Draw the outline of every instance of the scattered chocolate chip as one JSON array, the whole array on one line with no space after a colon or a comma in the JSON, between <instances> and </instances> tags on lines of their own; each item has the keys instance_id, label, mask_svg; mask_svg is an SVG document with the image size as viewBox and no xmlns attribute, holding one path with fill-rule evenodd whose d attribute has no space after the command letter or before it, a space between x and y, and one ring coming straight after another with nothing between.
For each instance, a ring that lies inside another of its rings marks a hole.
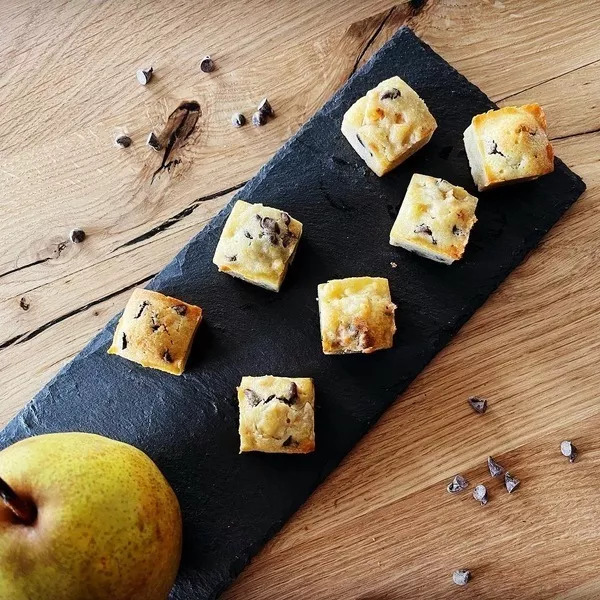
<instances>
[{"instance_id":1,"label":"scattered chocolate chip","mask_svg":"<svg viewBox=\"0 0 600 600\"><path fill-rule=\"evenodd\" d=\"M241 113L234 113L231 118L231 122L233 126L237 127L241 127L245 125L247 121L246 122L246 117Z\"/></svg>"},{"instance_id":2,"label":"scattered chocolate chip","mask_svg":"<svg viewBox=\"0 0 600 600\"><path fill-rule=\"evenodd\" d=\"M393 88L390 90L385 91L380 97L380 100L384 100L387 99L393 100L401 97L401 92L397 88Z\"/></svg>"},{"instance_id":3,"label":"scattered chocolate chip","mask_svg":"<svg viewBox=\"0 0 600 600\"><path fill-rule=\"evenodd\" d=\"M146 141L146 144L155 151L160 151L162 147L160 142L158 138L154 132L150 132Z\"/></svg>"},{"instance_id":4,"label":"scattered chocolate chip","mask_svg":"<svg viewBox=\"0 0 600 600\"><path fill-rule=\"evenodd\" d=\"M512 493L519 485L520 484L520 480L510 475L510 473L506 472L505 475L505 486L508 492L508 493Z\"/></svg>"},{"instance_id":5,"label":"scattered chocolate chip","mask_svg":"<svg viewBox=\"0 0 600 600\"><path fill-rule=\"evenodd\" d=\"M122 338L122 350L125 350L127 347L128 341L125 333L123 331Z\"/></svg>"},{"instance_id":6,"label":"scattered chocolate chip","mask_svg":"<svg viewBox=\"0 0 600 600\"><path fill-rule=\"evenodd\" d=\"M138 313L133 317L136 319L138 319L142 314L147 306L149 306L150 303L147 301L143 301L139 308Z\"/></svg>"},{"instance_id":7,"label":"scattered chocolate chip","mask_svg":"<svg viewBox=\"0 0 600 600\"><path fill-rule=\"evenodd\" d=\"M211 57L207 55L202 60L200 64L200 68L203 72L208 73L213 72L215 69L215 64Z\"/></svg>"},{"instance_id":8,"label":"scattered chocolate chip","mask_svg":"<svg viewBox=\"0 0 600 600\"><path fill-rule=\"evenodd\" d=\"M168 349L166 350L165 350L162 357L165 362L171 363L173 360L170 353Z\"/></svg>"},{"instance_id":9,"label":"scattered chocolate chip","mask_svg":"<svg viewBox=\"0 0 600 600\"><path fill-rule=\"evenodd\" d=\"M183 316L187 313L187 306L182 304L178 304L180 305L176 305L172 306L172 310L174 310L178 315Z\"/></svg>"},{"instance_id":10,"label":"scattered chocolate chip","mask_svg":"<svg viewBox=\"0 0 600 600\"><path fill-rule=\"evenodd\" d=\"M478 501L483 505L486 505L488 502L487 488L482 484L478 484L474 489L473 494L473 498Z\"/></svg>"},{"instance_id":11,"label":"scattered chocolate chip","mask_svg":"<svg viewBox=\"0 0 600 600\"><path fill-rule=\"evenodd\" d=\"M454 572L452 576L453 582L457 585L462 586L467 585L471 578L471 572L465 569L461 569Z\"/></svg>"},{"instance_id":12,"label":"scattered chocolate chip","mask_svg":"<svg viewBox=\"0 0 600 600\"><path fill-rule=\"evenodd\" d=\"M252 234L248 231L244 231L244 236L249 239L253 239L253 238Z\"/></svg>"},{"instance_id":13,"label":"scattered chocolate chip","mask_svg":"<svg viewBox=\"0 0 600 600\"><path fill-rule=\"evenodd\" d=\"M226 259L231 262L236 262L237 260L237 255L233 255L231 256L226 256Z\"/></svg>"},{"instance_id":14,"label":"scattered chocolate chip","mask_svg":"<svg viewBox=\"0 0 600 600\"><path fill-rule=\"evenodd\" d=\"M480 414L484 414L487 409L487 400L479 397L476 396L468 398L468 402L471 407L476 413Z\"/></svg>"},{"instance_id":15,"label":"scattered chocolate chip","mask_svg":"<svg viewBox=\"0 0 600 600\"><path fill-rule=\"evenodd\" d=\"M283 447L287 447L291 445L293 441L293 440L292 436L289 436L282 444Z\"/></svg>"},{"instance_id":16,"label":"scattered chocolate chip","mask_svg":"<svg viewBox=\"0 0 600 600\"><path fill-rule=\"evenodd\" d=\"M253 406L257 406L261 401L260 397L252 390L250 389L244 389L244 394L249 403Z\"/></svg>"},{"instance_id":17,"label":"scattered chocolate chip","mask_svg":"<svg viewBox=\"0 0 600 600\"><path fill-rule=\"evenodd\" d=\"M274 112L270 103L267 98L263 98L265 99L261 100L257 108L258 111L266 117L270 117L274 116Z\"/></svg>"},{"instance_id":18,"label":"scattered chocolate chip","mask_svg":"<svg viewBox=\"0 0 600 600\"><path fill-rule=\"evenodd\" d=\"M489 471L491 476L495 478L502 475L505 471L503 467L499 464L490 456L488 456L487 461Z\"/></svg>"},{"instance_id":19,"label":"scattered chocolate chip","mask_svg":"<svg viewBox=\"0 0 600 600\"><path fill-rule=\"evenodd\" d=\"M460 475L456 475L450 484L448 484L447 489L448 492L453 494L461 492L468 487L468 481L464 477Z\"/></svg>"},{"instance_id":20,"label":"scattered chocolate chip","mask_svg":"<svg viewBox=\"0 0 600 600\"><path fill-rule=\"evenodd\" d=\"M132 141L130 137L125 135L121 135L115 138L115 145L118 147L123 148L127 148L131 145Z\"/></svg>"},{"instance_id":21,"label":"scattered chocolate chip","mask_svg":"<svg viewBox=\"0 0 600 600\"><path fill-rule=\"evenodd\" d=\"M260 112L261 111L258 111L252 114L252 124L255 126L261 126L265 124L267 120L267 118L265 114Z\"/></svg>"},{"instance_id":22,"label":"scattered chocolate chip","mask_svg":"<svg viewBox=\"0 0 600 600\"><path fill-rule=\"evenodd\" d=\"M571 441L562 441L560 445L560 451L564 456L569 458L569 462L573 463L576 459L578 454L577 448L573 445Z\"/></svg>"},{"instance_id":23,"label":"scattered chocolate chip","mask_svg":"<svg viewBox=\"0 0 600 600\"><path fill-rule=\"evenodd\" d=\"M79 229L74 229L70 232L69 236L72 242L77 244L82 242L86 239L86 234L83 230Z\"/></svg>"},{"instance_id":24,"label":"scattered chocolate chip","mask_svg":"<svg viewBox=\"0 0 600 600\"><path fill-rule=\"evenodd\" d=\"M282 211L281 214L282 221L283 221L286 226L289 226L291 219L290 215L287 213Z\"/></svg>"},{"instance_id":25,"label":"scattered chocolate chip","mask_svg":"<svg viewBox=\"0 0 600 600\"><path fill-rule=\"evenodd\" d=\"M153 69L154 68L150 67L146 69L139 69L136 73L136 77L138 82L142 85L147 85L152 78L153 73Z\"/></svg>"},{"instance_id":26,"label":"scattered chocolate chip","mask_svg":"<svg viewBox=\"0 0 600 600\"><path fill-rule=\"evenodd\" d=\"M30 303L29 302L25 297L21 297L20 301L19 302L20 307L25 311L28 311L30 307Z\"/></svg>"}]
</instances>

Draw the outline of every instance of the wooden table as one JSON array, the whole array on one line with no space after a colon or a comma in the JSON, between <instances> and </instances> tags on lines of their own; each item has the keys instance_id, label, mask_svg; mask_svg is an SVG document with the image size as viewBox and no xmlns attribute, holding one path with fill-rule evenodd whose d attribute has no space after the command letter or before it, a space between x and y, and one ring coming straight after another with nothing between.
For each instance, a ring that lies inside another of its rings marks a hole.
<instances>
[{"instance_id":1,"label":"wooden table","mask_svg":"<svg viewBox=\"0 0 600 600\"><path fill-rule=\"evenodd\" d=\"M175 3L135 0L6 0L0 4L0 174L2 254L0 258L0 421L3 425L124 305L132 287L145 284L229 199L238 189L400 25L407 23L438 52L501 105L538 101L545 107L556 153L586 181L589 190L412 386L224 596L228 599L298 598L331 599L531 598L600 598L600 310L599 238L600 234L600 5L597 1L419 0L393 5L387 0L182 1ZM150 175L161 161L144 143L149 130L160 128L181 99L196 99L203 109L198 132L181 154L181 162L150 185ZM490 453L522 480L521 488L510 496L492 480L489 505L480 508L468 493L455 498L444 491L448 480L459 471L474 483L487 480L485 460ZM237 109L249 116L262 96L269 96L278 117L263 128L232 128L228 118ZM571 466L558 450L561 439L571 439L581 448L580 460ZM473 393L489 398L490 408L484 417L473 414L465 401ZM471 568L475 580L459 590L450 580L453 569ZM145 88L135 81L136 68L152 64L156 77ZM198 60L211 53L218 67L212 75L200 72ZM133 137L132 147L118 150L112 140L121 131ZM67 237L74 226L84 228L88 239L75 245Z\"/></svg>"}]
</instances>

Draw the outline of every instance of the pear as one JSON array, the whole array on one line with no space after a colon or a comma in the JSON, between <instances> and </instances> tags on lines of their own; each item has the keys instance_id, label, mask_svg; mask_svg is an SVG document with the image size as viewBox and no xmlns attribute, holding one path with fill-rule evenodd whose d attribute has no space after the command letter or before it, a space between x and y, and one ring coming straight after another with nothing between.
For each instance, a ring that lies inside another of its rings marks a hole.
<instances>
[{"instance_id":1,"label":"pear","mask_svg":"<svg viewBox=\"0 0 600 600\"><path fill-rule=\"evenodd\" d=\"M181 556L181 513L175 494L158 468L147 455L132 446L97 435L84 433L57 433L28 438L0 451L0 600L166 600L174 581Z\"/></svg>"}]
</instances>

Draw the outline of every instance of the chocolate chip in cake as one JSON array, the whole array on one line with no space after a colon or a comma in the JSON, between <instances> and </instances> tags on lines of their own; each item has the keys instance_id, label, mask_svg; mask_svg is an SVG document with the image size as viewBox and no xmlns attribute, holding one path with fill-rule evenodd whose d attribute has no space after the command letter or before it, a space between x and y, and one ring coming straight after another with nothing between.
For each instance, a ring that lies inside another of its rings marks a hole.
<instances>
[{"instance_id":1,"label":"chocolate chip in cake","mask_svg":"<svg viewBox=\"0 0 600 600\"><path fill-rule=\"evenodd\" d=\"M230 256L226 256L226 259L231 262L236 262L237 260L237 255L232 255Z\"/></svg>"},{"instance_id":2,"label":"chocolate chip in cake","mask_svg":"<svg viewBox=\"0 0 600 600\"><path fill-rule=\"evenodd\" d=\"M468 481L464 477L460 475L456 475L450 484L448 484L447 489L448 492L453 494L461 492L468 487Z\"/></svg>"},{"instance_id":3,"label":"chocolate chip in cake","mask_svg":"<svg viewBox=\"0 0 600 600\"><path fill-rule=\"evenodd\" d=\"M168 349L166 350L165 350L162 357L165 362L170 363L173 361L172 357Z\"/></svg>"},{"instance_id":4,"label":"chocolate chip in cake","mask_svg":"<svg viewBox=\"0 0 600 600\"><path fill-rule=\"evenodd\" d=\"M288 395L291 401L295 401L298 397L298 388L296 383L291 381L290 385L290 389Z\"/></svg>"},{"instance_id":5,"label":"chocolate chip in cake","mask_svg":"<svg viewBox=\"0 0 600 600\"><path fill-rule=\"evenodd\" d=\"M146 141L146 144L155 151L157 152L161 150L162 146L158 138L154 132L150 132Z\"/></svg>"},{"instance_id":6,"label":"chocolate chip in cake","mask_svg":"<svg viewBox=\"0 0 600 600\"><path fill-rule=\"evenodd\" d=\"M362 146L366 149L370 156L373 156L372 152L367 148L366 147L363 141L359 135L360 134L356 134L357 139L361 146Z\"/></svg>"},{"instance_id":7,"label":"chocolate chip in cake","mask_svg":"<svg viewBox=\"0 0 600 600\"><path fill-rule=\"evenodd\" d=\"M473 493L473 498L478 501L483 505L486 505L488 501L487 489L483 484L479 484L474 488Z\"/></svg>"},{"instance_id":8,"label":"chocolate chip in cake","mask_svg":"<svg viewBox=\"0 0 600 600\"><path fill-rule=\"evenodd\" d=\"M122 335L122 350L125 350L127 347L128 341L125 332L123 332Z\"/></svg>"},{"instance_id":9,"label":"chocolate chip in cake","mask_svg":"<svg viewBox=\"0 0 600 600\"><path fill-rule=\"evenodd\" d=\"M73 229L70 233L70 238L73 243L77 244L81 243L85 240L86 236L86 232L80 229Z\"/></svg>"},{"instance_id":10,"label":"chocolate chip in cake","mask_svg":"<svg viewBox=\"0 0 600 600\"><path fill-rule=\"evenodd\" d=\"M154 313L151 317L151 322L152 320L151 327L152 331L155 332L159 329L160 329L161 325L156 315Z\"/></svg>"},{"instance_id":11,"label":"chocolate chip in cake","mask_svg":"<svg viewBox=\"0 0 600 600\"><path fill-rule=\"evenodd\" d=\"M272 218L267 216L261 219L261 223L260 224L262 228L270 233L279 234L280 230L279 224Z\"/></svg>"},{"instance_id":12,"label":"chocolate chip in cake","mask_svg":"<svg viewBox=\"0 0 600 600\"><path fill-rule=\"evenodd\" d=\"M480 414L484 414L487 409L487 400L479 397L476 396L468 398L468 402L471 407L476 413Z\"/></svg>"},{"instance_id":13,"label":"chocolate chip in cake","mask_svg":"<svg viewBox=\"0 0 600 600\"><path fill-rule=\"evenodd\" d=\"M428 226L424 224L420 224L414 229L414 233L424 233L424 234L432 236L432 231L429 226Z\"/></svg>"},{"instance_id":14,"label":"chocolate chip in cake","mask_svg":"<svg viewBox=\"0 0 600 600\"><path fill-rule=\"evenodd\" d=\"M249 239L253 239L253 237L251 233L249 231L245 230L244 232L244 236Z\"/></svg>"},{"instance_id":15,"label":"chocolate chip in cake","mask_svg":"<svg viewBox=\"0 0 600 600\"><path fill-rule=\"evenodd\" d=\"M244 394L249 403L253 406L257 406L261 403L261 398L253 390L249 389L245 389Z\"/></svg>"},{"instance_id":16,"label":"chocolate chip in cake","mask_svg":"<svg viewBox=\"0 0 600 600\"><path fill-rule=\"evenodd\" d=\"M464 232L459 228L455 225L453 225L452 231L453 235L459 236L464 235Z\"/></svg>"},{"instance_id":17,"label":"chocolate chip in cake","mask_svg":"<svg viewBox=\"0 0 600 600\"><path fill-rule=\"evenodd\" d=\"M142 85L147 85L152 78L153 72L153 67L143 69L139 69L136 73L136 77L138 82Z\"/></svg>"},{"instance_id":18,"label":"chocolate chip in cake","mask_svg":"<svg viewBox=\"0 0 600 600\"><path fill-rule=\"evenodd\" d=\"M462 586L467 585L471 578L471 572L465 569L461 569L454 572L452 576L453 582L457 585Z\"/></svg>"},{"instance_id":19,"label":"chocolate chip in cake","mask_svg":"<svg viewBox=\"0 0 600 600\"><path fill-rule=\"evenodd\" d=\"M502 475L505 471L503 467L498 463L490 456L488 456L487 461L489 471L491 476L495 478Z\"/></svg>"},{"instance_id":20,"label":"chocolate chip in cake","mask_svg":"<svg viewBox=\"0 0 600 600\"><path fill-rule=\"evenodd\" d=\"M265 114L260 112L261 111L256 111L252 116L252 124L255 126L260 126L264 125L267 121L267 118Z\"/></svg>"},{"instance_id":21,"label":"chocolate chip in cake","mask_svg":"<svg viewBox=\"0 0 600 600\"><path fill-rule=\"evenodd\" d=\"M505 157L505 156L502 152L498 150L498 146L496 142L492 139L491 142L488 146L488 154L491 155L497 154L503 156L501 157Z\"/></svg>"},{"instance_id":22,"label":"chocolate chip in cake","mask_svg":"<svg viewBox=\"0 0 600 600\"><path fill-rule=\"evenodd\" d=\"M143 301L139 308L138 313L133 317L136 319L138 319L142 314L147 306L148 306L151 304L147 301Z\"/></svg>"},{"instance_id":23,"label":"chocolate chip in cake","mask_svg":"<svg viewBox=\"0 0 600 600\"><path fill-rule=\"evenodd\" d=\"M247 121L246 122L246 117L241 113L234 113L231 118L231 121L232 125L239 128L245 125Z\"/></svg>"},{"instance_id":24,"label":"chocolate chip in cake","mask_svg":"<svg viewBox=\"0 0 600 600\"><path fill-rule=\"evenodd\" d=\"M281 214L282 221L283 221L286 226L289 226L291 219L290 215L287 213L282 211Z\"/></svg>"},{"instance_id":25,"label":"chocolate chip in cake","mask_svg":"<svg viewBox=\"0 0 600 600\"><path fill-rule=\"evenodd\" d=\"M571 463L575 462L576 458L577 458L578 452L577 448L573 445L571 441L561 441L560 448L561 454L568 458Z\"/></svg>"},{"instance_id":26,"label":"chocolate chip in cake","mask_svg":"<svg viewBox=\"0 0 600 600\"><path fill-rule=\"evenodd\" d=\"M127 148L131 145L132 141L130 137L126 135L120 135L115 138L115 145L118 147L123 148Z\"/></svg>"},{"instance_id":27,"label":"chocolate chip in cake","mask_svg":"<svg viewBox=\"0 0 600 600\"><path fill-rule=\"evenodd\" d=\"M267 98L263 98L265 99L261 100L257 108L258 112L262 114L266 117L270 117L274 116L274 112L270 103Z\"/></svg>"},{"instance_id":28,"label":"chocolate chip in cake","mask_svg":"<svg viewBox=\"0 0 600 600\"><path fill-rule=\"evenodd\" d=\"M21 297L19 304L22 310L27 311L29 310L30 306L30 304L26 297Z\"/></svg>"},{"instance_id":29,"label":"chocolate chip in cake","mask_svg":"<svg viewBox=\"0 0 600 600\"><path fill-rule=\"evenodd\" d=\"M383 93L380 97L381 101L382 100L388 99L393 100L401 97L401 92L397 88L393 88L390 90L388 90Z\"/></svg>"},{"instance_id":30,"label":"chocolate chip in cake","mask_svg":"<svg viewBox=\"0 0 600 600\"><path fill-rule=\"evenodd\" d=\"M180 304L172 306L172 310L174 310L178 315L183 316L187 313L187 306L183 304Z\"/></svg>"},{"instance_id":31,"label":"chocolate chip in cake","mask_svg":"<svg viewBox=\"0 0 600 600\"><path fill-rule=\"evenodd\" d=\"M520 480L514 477L507 472L505 474L505 486L508 492L508 493L512 493L520 484Z\"/></svg>"},{"instance_id":32,"label":"chocolate chip in cake","mask_svg":"<svg viewBox=\"0 0 600 600\"><path fill-rule=\"evenodd\" d=\"M283 447L287 447L291 445L293 443L293 439L292 436L289 436L282 444Z\"/></svg>"},{"instance_id":33,"label":"chocolate chip in cake","mask_svg":"<svg viewBox=\"0 0 600 600\"><path fill-rule=\"evenodd\" d=\"M213 60L210 56L206 55L201 61L200 64L200 68L203 72L208 73L213 72L215 69L215 64Z\"/></svg>"}]
</instances>

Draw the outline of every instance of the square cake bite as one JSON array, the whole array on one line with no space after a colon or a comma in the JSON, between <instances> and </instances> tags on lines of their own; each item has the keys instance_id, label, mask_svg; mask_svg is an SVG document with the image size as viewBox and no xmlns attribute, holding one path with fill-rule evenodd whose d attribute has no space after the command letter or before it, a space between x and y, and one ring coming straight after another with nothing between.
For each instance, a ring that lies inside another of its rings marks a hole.
<instances>
[{"instance_id":1,"label":"square cake bite","mask_svg":"<svg viewBox=\"0 0 600 600\"><path fill-rule=\"evenodd\" d=\"M309 453L315 449L314 415L315 392L312 378L295 378L268 376L243 378L238 388L240 452L255 451L271 453Z\"/></svg>"},{"instance_id":2,"label":"square cake bite","mask_svg":"<svg viewBox=\"0 0 600 600\"><path fill-rule=\"evenodd\" d=\"M108 351L109 354L116 354L143 366L157 369L176 375L183 373L196 330L202 320L202 312L201 308L151 290L138 288L134 290L117 325L111 346Z\"/></svg>"},{"instance_id":3,"label":"square cake bite","mask_svg":"<svg viewBox=\"0 0 600 600\"><path fill-rule=\"evenodd\" d=\"M396 330L394 315L396 306L392 303L388 279L373 277L353 277L344 279L332 280L318 286L318 296L322 349L325 354L368 353L392 347L394 334Z\"/></svg>"},{"instance_id":4,"label":"square cake bite","mask_svg":"<svg viewBox=\"0 0 600 600\"><path fill-rule=\"evenodd\" d=\"M437 123L424 102L413 89L399 77L395 76L382 82L353 104L344 115L341 128L342 132L357 153L376 174L381 176L395 168L429 141L437 127Z\"/></svg>"},{"instance_id":5,"label":"square cake bite","mask_svg":"<svg viewBox=\"0 0 600 600\"><path fill-rule=\"evenodd\" d=\"M273 291L278 291L285 277L287 270L293 259L302 233L302 224L283 211L258 204L252 204L239 200L235 204L227 220L216 249L213 261L221 271L246 281Z\"/></svg>"},{"instance_id":6,"label":"square cake bite","mask_svg":"<svg viewBox=\"0 0 600 600\"><path fill-rule=\"evenodd\" d=\"M548 139L546 118L542 108L537 104L530 104L518 107L507 107L474 116L470 126L464 131L464 142L473 178L480 192L499 185L534 179L554 170L554 158L553 149Z\"/></svg>"},{"instance_id":7,"label":"square cake bite","mask_svg":"<svg viewBox=\"0 0 600 600\"><path fill-rule=\"evenodd\" d=\"M461 187L455 186L442 179L414 173L409 184L402 204L390 234L390 244L401 247L433 260L449 264L461 258L468 242L471 229L477 220L475 214L478 199Z\"/></svg>"}]
</instances>

